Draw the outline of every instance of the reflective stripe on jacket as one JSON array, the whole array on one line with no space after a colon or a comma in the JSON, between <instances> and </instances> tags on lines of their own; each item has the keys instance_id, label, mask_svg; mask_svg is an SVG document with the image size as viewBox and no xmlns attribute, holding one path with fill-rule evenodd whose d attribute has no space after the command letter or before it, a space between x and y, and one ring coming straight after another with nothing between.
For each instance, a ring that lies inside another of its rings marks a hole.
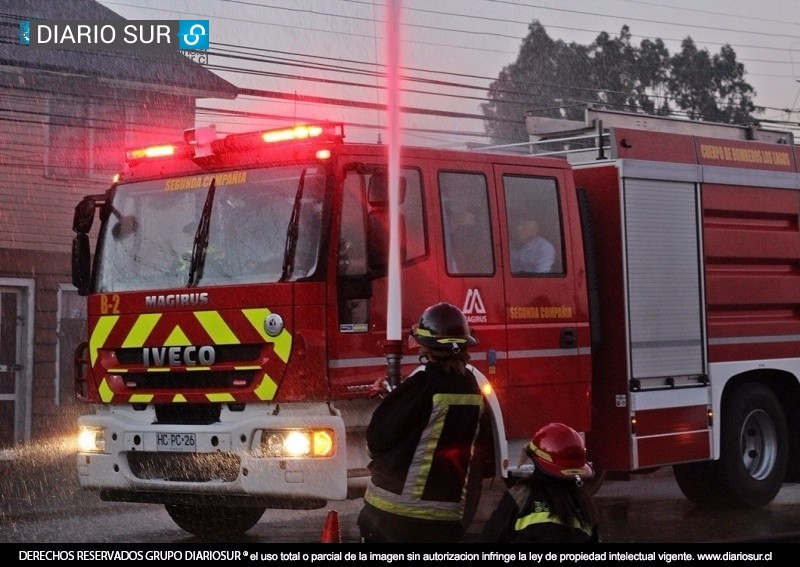
<instances>
[{"instance_id":1,"label":"reflective stripe on jacket","mask_svg":"<svg viewBox=\"0 0 800 567\"><path fill-rule=\"evenodd\" d=\"M535 524L550 523L565 525L560 518L552 516L546 506L542 503L538 501L534 503L537 507L541 506L545 510L530 513L518 518L515 523L514 529L519 532ZM574 517L573 522L573 528L578 529L584 532L590 537L592 534L592 527L584 524Z\"/></svg>"},{"instance_id":2,"label":"reflective stripe on jacket","mask_svg":"<svg viewBox=\"0 0 800 567\"><path fill-rule=\"evenodd\" d=\"M414 373L384 400L373 416L367 435L372 461L369 466L373 473L365 495L365 501L376 508L392 514L420 519L457 522L462 520L465 508L467 480L470 464L478 436L480 419L484 411L484 402L475 378L470 374L445 374L431 365Z\"/></svg>"}]
</instances>

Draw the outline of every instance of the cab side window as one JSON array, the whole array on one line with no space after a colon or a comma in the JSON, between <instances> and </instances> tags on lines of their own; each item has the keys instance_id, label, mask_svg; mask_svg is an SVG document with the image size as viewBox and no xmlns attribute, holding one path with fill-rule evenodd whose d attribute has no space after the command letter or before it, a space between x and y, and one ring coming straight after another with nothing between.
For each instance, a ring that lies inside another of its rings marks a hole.
<instances>
[{"instance_id":1,"label":"cab side window","mask_svg":"<svg viewBox=\"0 0 800 567\"><path fill-rule=\"evenodd\" d=\"M428 254L427 230L422 192L422 184L420 172L415 169L402 169L400 199L399 224L401 243L401 259L403 263L411 262Z\"/></svg>"},{"instance_id":2,"label":"cab side window","mask_svg":"<svg viewBox=\"0 0 800 567\"><path fill-rule=\"evenodd\" d=\"M494 271L494 262L486 177L481 173L440 172L438 177L440 202L442 214L447 272L451 275L471 275L475 276L492 275Z\"/></svg>"},{"instance_id":3,"label":"cab side window","mask_svg":"<svg viewBox=\"0 0 800 567\"><path fill-rule=\"evenodd\" d=\"M553 179L514 175L503 175L503 184L509 240L508 245L511 275L516 276L530 276L560 274L564 274L563 242L557 184Z\"/></svg>"},{"instance_id":4,"label":"cab side window","mask_svg":"<svg viewBox=\"0 0 800 567\"><path fill-rule=\"evenodd\" d=\"M343 197L340 238L338 249L338 286L340 330L347 332L366 332L370 307L370 289L368 273L367 248L366 235L367 215L365 194L366 190L364 176L354 171L349 171L346 176L343 186Z\"/></svg>"},{"instance_id":5,"label":"cab side window","mask_svg":"<svg viewBox=\"0 0 800 567\"><path fill-rule=\"evenodd\" d=\"M347 172L343 186L341 227L338 249L338 286L340 331L345 332L367 332L373 280L386 276L388 264L389 230L389 206L388 183L385 170L365 174L355 169ZM398 226L401 263L405 265L427 255L428 247L421 174L417 169L406 168L401 171L399 194Z\"/></svg>"}]
</instances>

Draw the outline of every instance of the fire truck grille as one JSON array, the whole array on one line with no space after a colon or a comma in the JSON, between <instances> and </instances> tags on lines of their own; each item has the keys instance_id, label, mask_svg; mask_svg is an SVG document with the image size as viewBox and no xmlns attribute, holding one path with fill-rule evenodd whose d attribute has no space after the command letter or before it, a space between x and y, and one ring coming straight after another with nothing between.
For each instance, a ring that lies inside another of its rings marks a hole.
<instances>
[{"instance_id":1,"label":"fire truck grille","mask_svg":"<svg viewBox=\"0 0 800 567\"><path fill-rule=\"evenodd\" d=\"M237 455L229 453L218 453L168 454L148 452L129 452L127 458L132 474L142 480L159 480L189 482L204 482L215 481L234 482L239 474L240 460Z\"/></svg>"},{"instance_id":2,"label":"fire truck grille","mask_svg":"<svg viewBox=\"0 0 800 567\"><path fill-rule=\"evenodd\" d=\"M240 364L251 363L259 358L265 345L218 345L214 347L215 355L215 364L230 363L235 363ZM136 365L145 365L144 354L145 349L139 348L119 348L115 350L116 357L120 364L131 366ZM152 363L154 357L150 355Z\"/></svg>"},{"instance_id":3,"label":"fire truck grille","mask_svg":"<svg viewBox=\"0 0 800 567\"><path fill-rule=\"evenodd\" d=\"M194 390L249 387L254 377L254 371L230 371L226 372L206 371L197 371L195 372L141 373L134 372L124 374L123 378L128 388L149 390L156 389L175 389L187 391Z\"/></svg>"}]
</instances>

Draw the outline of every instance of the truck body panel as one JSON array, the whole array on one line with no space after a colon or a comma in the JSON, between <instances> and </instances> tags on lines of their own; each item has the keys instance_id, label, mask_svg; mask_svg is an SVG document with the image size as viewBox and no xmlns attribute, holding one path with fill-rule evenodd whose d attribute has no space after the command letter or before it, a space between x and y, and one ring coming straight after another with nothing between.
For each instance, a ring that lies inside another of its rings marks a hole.
<instances>
[{"instance_id":1,"label":"truck body panel","mask_svg":"<svg viewBox=\"0 0 800 567\"><path fill-rule=\"evenodd\" d=\"M587 189L597 231L598 245L608 263L600 272L603 346L594 350L596 407L628 403L627 411L600 411L588 436L591 455L600 468L624 470L719 457L719 423L721 394L730 375L713 380L715 362L759 361L749 369L767 368L766 360L797 356L797 320L798 198L793 148L784 145L612 128L610 163L575 166L576 185ZM626 431L631 438L627 448L619 441ZM631 391L628 402L619 397L627 390Z\"/></svg>"}]
</instances>

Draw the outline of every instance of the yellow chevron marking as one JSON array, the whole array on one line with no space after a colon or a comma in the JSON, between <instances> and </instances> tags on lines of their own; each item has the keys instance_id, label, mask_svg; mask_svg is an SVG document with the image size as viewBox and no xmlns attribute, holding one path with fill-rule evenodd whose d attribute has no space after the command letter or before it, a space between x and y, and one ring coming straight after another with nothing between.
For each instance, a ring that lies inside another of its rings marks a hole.
<instances>
[{"instance_id":1,"label":"yellow chevron marking","mask_svg":"<svg viewBox=\"0 0 800 567\"><path fill-rule=\"evenodd\" d=\"M151 314L144 314L139 316L122 344L123 348L141 347L156 325L161 316L159 313L153 313Z\"/></svg>"},{"instance_id":2,"label":"yellow chevron marking","mask_svg":"<svg viewBox=\"0 0 800 567\"><path fill-rule=\"evenodd\" d=\"M274 397L277 390L277 385L266 372L263 374L262 381L254 391L257 397L262 400L272 400Z\"/></svg>"},{"instance_id":3,"label":"yellow chevron marking","mask_svg":"<svg viewBox=\"0 0 800 567\"><path fill-rule=\"evenodd\" d=\"M129 398L129 403L148 403L155 397L151 394L134 394Z\"/></svg>"},{"instance_id":4,"label":"yellow chevron marking","mask_svg":"<svg viewBox=\"0 0 800 567\"><path fill-rule=\"evenodd\" d=\"M232 402L236 401L232 395L228 393L217 393L213 394L206 394L207 399L212 402Z\"/></svg>"},{"instance_id":5,"label":"yellow chevron marking","mask_svg":"<svg viewBox=\"0 0 800 567\"><path fill-rule=\"evenodd\" d=\"M192 344L188 338L177 324L165 341L164 346L189 346Z\"/></svg>"},{"instance_id":6,"label":"yellow chevron marking","mask_svg":"<svg viewBox=\"0 0 800 567\"><path fill-rule=\"evenodd\" d=\"M101 381L98 390L101 400L105 403L110 403L114 396L114 395L107 382L105 376Z\"/></svg>"},{"instance_id":7,"label":"yellow chevron marking","mask_svg":"<svg viewBox=\"0 0 800 567\"><path fill-rule=\"evenodd\" d=\"M239 340L217 311L199 311L194 313L196 317L211 338L215 344L240 344Z\"/></svg>"},{"instance_id":8,"label":"yellow chevron marking","mask_svg":"<svg viewBox=\"0 0 800 567\"><path fill-rule=\"evenodd\" d=\"M172 400L174 403L185 402L187 401L185 397L181 394L176 394L173 398L173 400Z\"/></svg>"},{"instance_id":9,"label":"yellow chevron marking","mask_svg":"<svg viewBox=\"0 0 800 567\"><path fill-rule=\"evenodd\" d=\"M266 332L264 328L264 322L267 316L271 313L269 309L265 308L242 309L242 311L245 316L266 342L270 343L274 343L274 349L276 353L285 364L289 360L292 342L292 335L284 329L277 337L270 337Z\"/></svg>"},{"instance_id":10,"label":"yellow chevron marking","mask_svg":"<svg viewBox=\"0 0 800 567\"><path fill-rule=\"evenodd\" d=\"M89 341L91 364L93 367L97 360L99 348L104 345L113 328L120 317L115 315L113 316L106 316L100 317L93 331Z\"/></svg>"}]
</instances>

